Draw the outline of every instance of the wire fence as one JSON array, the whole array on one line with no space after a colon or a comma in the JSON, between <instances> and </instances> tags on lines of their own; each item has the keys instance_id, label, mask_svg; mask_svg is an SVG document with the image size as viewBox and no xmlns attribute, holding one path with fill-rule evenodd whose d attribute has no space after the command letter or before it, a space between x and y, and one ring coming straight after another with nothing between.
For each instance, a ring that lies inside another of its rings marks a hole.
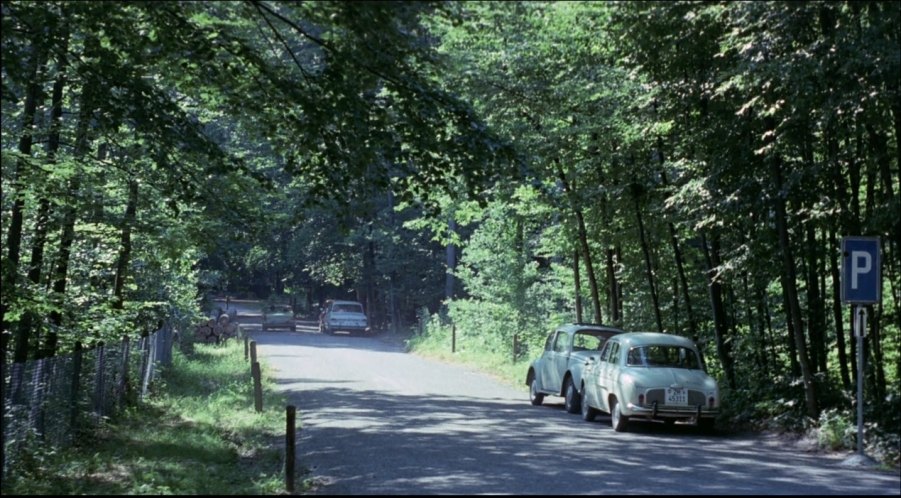
<instances>
[{"instance_id":1,"label":"wire fence","mask_svg":"<svg viewBox=\"0 0 901 498\"><path fill-rule=\"evenodd\" d=\"M95 426L124 407L138 403L143 400L152 384L164 367L171 365L173 344L177 339L177 335L168 323L151 334L132 340L126 336L120 342L112 344L99 343L90 349L83 349L77 344L74 353L19 363L11 363L5 347L3 356L2 477L6 475L34 446L61 447L71 444L80 432Z\"/></svg>"}]
</instances>

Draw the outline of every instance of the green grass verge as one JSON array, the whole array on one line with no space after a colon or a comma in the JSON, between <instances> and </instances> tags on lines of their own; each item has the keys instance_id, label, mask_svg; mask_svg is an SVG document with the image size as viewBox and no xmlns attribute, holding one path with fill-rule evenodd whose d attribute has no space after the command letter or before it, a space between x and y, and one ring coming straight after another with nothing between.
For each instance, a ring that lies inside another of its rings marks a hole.
<instances>
[{"instance_id":1,"label":"green grass verge","mask_svg":"<svg viewBox=\"0 0 901 498\"><path fill-rule=\"evenodd\" d=\"M455 352L451 352L451 342L449 330L442 330L437 333L431 329L431 333L421 334L412 334L408 342L409 349L415 353L445 361L463 364L476 368L506 384L522 390L524 394L524 400L528 400L528 387L525 383L526 374L533 358L521 357L512 362L512 347L498 346L494 345L494 349L485 344L476 345L468 344L461 340L457 343Z\"/></svg>"},{"instance_id":2,"label":"green grass verge","mask_svg":"<svg viewBox=\"0 0 901 498\"><path fill-rule=\"evenodd\" d=\"M144 403L126 410L100 426L80 434L74 446L56 450L36 445L8 471L3 483L3 494L119 494L232 495L284 493L284 463L285 399L268 384L264 365L264 409L262 413L255 412L249 363L243 357L243 342L231 341L227 346L197 345L189 356L176 352L172 366ZM302 491L302 480L296 479L298 492Z\"/></svg>"}]
</instances>

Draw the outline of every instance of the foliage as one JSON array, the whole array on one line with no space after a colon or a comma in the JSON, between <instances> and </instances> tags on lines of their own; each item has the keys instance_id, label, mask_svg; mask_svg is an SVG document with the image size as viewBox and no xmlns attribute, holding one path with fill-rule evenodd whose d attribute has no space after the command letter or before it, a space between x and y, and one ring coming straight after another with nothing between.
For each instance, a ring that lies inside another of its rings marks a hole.
<instances>
[{"instance_id":1,"label":"foliage","mask_svg":"<svg viewBox=\"0 0 901 498\"><path fill-rule=\"evenodd\" d=\"M241 344L233 341L227 346L198 345L191 356L175 353L173 367L164 378L165 385L157 386L156 393L145 403L102 425L96 434L83 434L75 447L56 450L37 445L28 459L7 472L3 485L4 494L215 494L219 495L280 493L284 487L283 458L270 444L270 440L284 434L284 399L273 392L271 385L264 385L264 413L258 415L253 408L253 395Z\"/></svg>"},{"instance_id":2,"label":"foliage","mask_svg":"<svg viewBox=\"0 0 901 498\"><path fill-rule=\"evenodd\" d=\"M202 298L212 293L304 296L307 311L331 297L360 299L378 328L401 330L423 313L456 325L463 352L471 346L505 359L516 336L523 356L537 355L546 332L564 320L602 321L633 330L661 330L698 340L709 368L728 392L728 416L736 427L758 418L799 431L819 423L838 433L834 415L850 408L855 360L846 305L841 301L841 236L870 235L882 238L882 302L870 309L865 398L878 426L899 433L891 407L901 379L901 209L899 4L894 2L151 2L124 3L11 1L3 3L2 156L3 328L16 333L16 357L38 357L59 335L58 348L117 335L122 329L147 327L161 317L197 318Z\"/></svg>"}]
</instances>

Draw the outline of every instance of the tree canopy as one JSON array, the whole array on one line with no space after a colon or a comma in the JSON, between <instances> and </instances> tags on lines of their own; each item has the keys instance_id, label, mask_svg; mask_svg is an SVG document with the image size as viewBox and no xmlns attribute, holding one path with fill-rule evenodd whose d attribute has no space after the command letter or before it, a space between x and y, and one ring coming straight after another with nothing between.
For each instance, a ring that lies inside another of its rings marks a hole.
<instances>
[{"instance_id":1,"label":"tree canopy","mask_svg":"<svg viewBox=\"0 0 901 498\"><path fill-rule=\"evenodd\" d=\"M605 322L633 330L657 330L688 336L702 344L708 367L732 393L737 418L790 409L815 420L824 409L845 408L857 367L848 307L840 300L841 237L857 235L879 236L883 258L882 301L871 308L866 351L868 392L898 426L901 335L901 172L901 24L897 2L176 2L7 1L2 4L2 329L14 334L15 360L22 361L168 319L195 320L204 294L293 295L307 314L328 297L358 297L379 328L407 327L425 313L440 313L474 342L502 351L515 336L529 356L540 350L546 332L561 321Z\"/></svg>"}]
</instances>

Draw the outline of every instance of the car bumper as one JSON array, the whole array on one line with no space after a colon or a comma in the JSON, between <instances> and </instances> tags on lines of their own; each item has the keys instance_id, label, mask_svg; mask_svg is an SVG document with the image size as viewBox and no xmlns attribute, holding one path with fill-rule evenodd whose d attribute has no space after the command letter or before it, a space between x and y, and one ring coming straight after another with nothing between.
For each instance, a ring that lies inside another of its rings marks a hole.
<instances>
[{"instance_id":1,"label":"car bumper","mask_svg":"<svg viewBox=\"0 0 901 498\"><path fill-rule=\"evenodd\" d=\"M688 405L684 406L658 405L655 403L650 406L640 405L629 403L623 414L630 417L643 418L659 420L670 419L686 419L715 418L719 413L719 409L699 406L692 406Z\"/></svg>"},{"instance_id":2,"label":"car bumper","mask_svg":"<svg viewBox=\"0 0 901 498\"><path fill-rule=\"evenodd\" d=\"M344 331L365 332L369 332L372 328L367 324L363 324L356 322L330 321L332 322L325 322L329 329L333 330Z\"/></svg>"}]
</instances>

